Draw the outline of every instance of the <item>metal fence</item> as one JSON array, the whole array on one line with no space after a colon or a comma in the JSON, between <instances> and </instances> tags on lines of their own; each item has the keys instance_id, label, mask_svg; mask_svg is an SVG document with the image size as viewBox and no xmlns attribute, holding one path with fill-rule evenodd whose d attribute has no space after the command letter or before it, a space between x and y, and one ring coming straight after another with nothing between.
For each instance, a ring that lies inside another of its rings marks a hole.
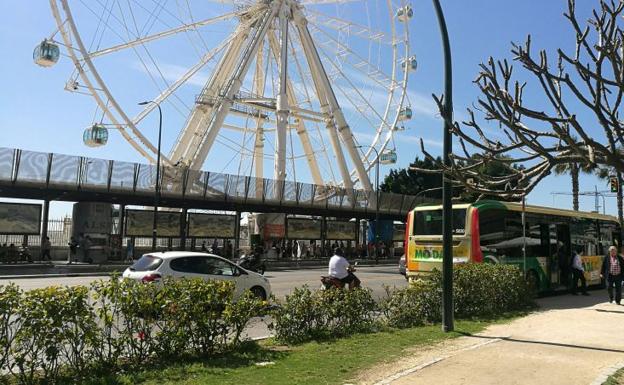
<instances>
[{"instance_id":1,"label":"metal fence","mask_svg":"<svg viewBox=\"0 0 624 385\"><path fill-rule=\"evenodd\" d=\"M71 218L67 217L62 219L48 219L48 236L53 247L67 247L71 236L71 232L72 222ZM0 234L0 245L5 243L8 245L13 244L18 245L22 245L26 236L28 246L39 246L41 242L41 235L12 235ZM43 227L43 221L41 225Z\"/></svg>"},{"instance_id":2,"label":"metal fence","mask_svg":"<svg viewBox=\"0 0 624 385\"><path fill-rule=\"evenodd\" d=\"M162 167L161 180L161 194L166 197L190 200L260 204L286 207L307 207L356 212L371 212L379 208L379 213L384 214L403 215L421 201L421 197L381 192L377 203L375 191L368 191L330 186L322 186L298 182L266 179L179 168ZM152 165L49 153L45 153L0 147L0 184L8 184L41 188L57 188L73 191L82 191L116 193L147 196L153 195L155 189L156 167Z\"/></svg>"}]
</instances>

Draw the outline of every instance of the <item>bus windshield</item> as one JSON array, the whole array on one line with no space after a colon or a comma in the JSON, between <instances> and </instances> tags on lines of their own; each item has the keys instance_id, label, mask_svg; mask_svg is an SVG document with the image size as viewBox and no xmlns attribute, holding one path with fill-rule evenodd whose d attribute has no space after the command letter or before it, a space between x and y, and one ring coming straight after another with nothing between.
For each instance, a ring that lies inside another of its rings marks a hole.
<instances>
[{"instance_id":1,"label":"bus windshield","mask_svg":"<svg viewBox=\"0 0 624 385\"><path fill-rule=\"evenodd\" d=\"M443 231L442 224L443 214L441 209L439 210L414 211L413 235L442 235ZM466 208L462 209L453 209L453 234L457 235L461 235L465 234L466 212Z\"/></svg>"}]
</instances>

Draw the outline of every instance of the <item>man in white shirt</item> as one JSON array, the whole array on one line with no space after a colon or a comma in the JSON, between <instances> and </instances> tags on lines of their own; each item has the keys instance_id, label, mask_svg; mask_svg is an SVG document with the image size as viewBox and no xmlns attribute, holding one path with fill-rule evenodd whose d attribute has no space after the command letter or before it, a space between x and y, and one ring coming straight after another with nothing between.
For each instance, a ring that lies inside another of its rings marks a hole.
<instances>
[{"instance_id":1,"label":"man in white shirt","mask_svg":"<svg viewBox=\"0 0 624 385\"><path fill-rule=\"evenodd\" d=\"M580 254L581 249L574 252L572 260L572 271L573 275L572 284L571 295L578 295L577 291L578 283L580 279L581 283L582 294L587 296L588 294L586 284L586 280L584 276L584 268L582 262Z\"/></svg>"},{"instance_id":2,"label":"man in white shirt","mask_svg":"<svg viewBox=\"0 0 624 385\"><path fill-rule=\"evenodd\" d=\"M328 275L339 280L344 284L349 284L349 288L360 287L360 281L353 273L350 264L344 256L343 250L339 248L336 248L333 255L329 261Z\"/></svg>"}]
</instances>

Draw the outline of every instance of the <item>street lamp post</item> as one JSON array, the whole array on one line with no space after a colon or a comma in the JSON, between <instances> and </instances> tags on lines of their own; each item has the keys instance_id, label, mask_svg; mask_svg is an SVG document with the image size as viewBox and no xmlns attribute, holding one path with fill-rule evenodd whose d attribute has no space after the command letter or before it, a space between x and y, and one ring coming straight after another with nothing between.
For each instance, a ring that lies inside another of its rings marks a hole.
<instances>
[{"instance_id":1,"label":"street lamp post","mask_svg":"<svg viewBox=\"0 0 624 385\"><path fill-rule=\"evenodd\" d=\"M159 103L152 101L145 101L138 104L141 105L154 104L157 106L159 113L159 123L158 138L157 149L156 172L155 192L154 205L153 221L152 236L152 250L156 250L157 230L157 218L158 208L160 196L160 163L161 145L162 123L162 111Z\"/></svg>"},{"instance_id":2,"label":"street lamp post","mask_svg":"<svg viewBox=\"0 0 624 385\"><path fill-rule=\"evenodd\" d=\"M451 201L452 197L451 184L447 177L442 172L443 184L443 315L443 331L449 332L454 330L454 326L453 315L454 317L452 284L453 272L452 237L452 205ZM451 54L448 33L442 9L439 0L432 0L437 17L443 45L444 61L444 74L445 80L444 103L442 114L444 121L443 157L445 168L450 167L450 155L452 152L452 144L451 127L453 116L452 93L452 77Z\"/></svg>"},{"instance_id":3,"label":"street lamp post","mask_svg":"<svg viewBox=\"0 0 624 385\"><path fill-rule=\"evenodd\" d=\"M356 148L362 148L366 147L370 148L375 151L376 155L376 176L375 189L376 193L375 208L375 222L374 237L375 241L374 246L374 257L377 264L379 257L378 258L379 227L379 163L380 159L378 150L372 146L361 146L361 145Z\"/></svg>"}]
</instances>

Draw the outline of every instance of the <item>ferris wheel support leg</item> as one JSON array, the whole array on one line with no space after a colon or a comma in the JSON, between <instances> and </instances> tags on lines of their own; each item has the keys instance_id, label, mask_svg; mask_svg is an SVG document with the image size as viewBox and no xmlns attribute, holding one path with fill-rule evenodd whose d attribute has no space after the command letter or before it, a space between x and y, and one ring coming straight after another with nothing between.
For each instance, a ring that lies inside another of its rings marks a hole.
<instances>
[{"instance_id":1,"label":"ferris wheel support leg","mask_svg":"<svg viewBox=\"0 0 624 385\"><path fill-rule=\"evenodd\" d=\"M325 89L325 93L334 119L337 125L337 130L340 135L354 165L359 179L365 191L372 191L372 186L367 174L363 163L359 155L350 129L345 119L332 88L329 79L320 59L318 52L314 44L305 20L302 15L298 21L298 28L303 41L310 47L308 60L317 68L316 71L320 78L320 84ZM350 173L348 179L351 180Z\"/></svg>"},{"instance_id":2,"label":"ferris wheel support leg","mask_svg":"<svg viewBox=\"0 0 624 385\"><path fill-rule=\"evenodd\" d=\"M350 191L353 187L353 183L347 167L346 160L342 151L334 122L329 109L326 88L323 84L319 66L321 64L319 59L313 55L315 48L309 35L304 33L307 32L306 21L300 10L293 11L294 22L298 31L302 47L312 75L312 78L319 101L322 113L326 116L325 122L329 137L343 181L343 186Z\"/></svg>"},{"instance_id":3,"label":"ferris wheel support leg","mask_svg":"<svg viewBox=\"0 0 624 385\"><path fill-rule=\"evenodd\" d=\"M263 179L264 157L263 159L264 145L264 132L263 127L264 123L264 119L259 116L256 120L256 127L253 160L255 171L255 191L256 199L262 199L264 186ZM256 64L255 83L255 91L259 96L264 96L265 81L263 47L263 42L257 52Z\"/></svg>"},{"instance_id":4,"label":"ferris wheel support leg","mask_svg":"<svg viewBox=\"0 0 624 385\"><path fill-rule=\"evenodd\" d=\"M202 136L199 148L191 159L189 166L193 169L200 168L205 160L212 146L229 110L232 105L234 96L240 89L242 85L242 80L245 76L251 63L252 59L256 54L259 46L264 37L278 10L279 3L273 3L270 7L263 15L262 20L256 28L234 72L227 85L224 96L219 98L215 106L213 115L207 128Z\"/></svg>"},{"instance_id":5,"label":"ferris wheel support leg","mask_svg":"<svg viewBox=\"0 0 624 385\"><path fill-rule=\"evenodd\" d=\"M274 179L277 181L284 181L286 176L286 135L288 127L289 113L289 108L287 94L287 74L288 22L288 16L286 6L282 5L279 15L280 45L278 69L279 75L279 92L276 103L277 112L276 137L276 155L274 165ZM275 199L281 200L282 189L275 189Z\"/></svg>"},{"instance_id":6,"label":"ferris wheel support leg","mask_svg":"<svg viewBox=\"0 0 624 385\"><path fill-rule=\"evenodd\" d=\"M176 162L180 161L186 164L190 164L190 158L197 150L200 144L199 142L202 135L202 126L206 124L206 120L212 111L212 107L205 105L200 105L196 104L184 127L178 136L178 139L174 145L169 158ZM213 74L202 90L201 95L205 97L209 95L216 95L232 72L234 67L233 62L239 55L243 44L249 33L249 26L241 24L234 33L235 36L217 66ZM197 167L202 168L201 164Z\"/></svg>"},{"instance_id":7,"label":"ferris wheel support leg","mask_svg":"<svg viewBox=\"0 0 624 385\"><path fill-rule=\"evenodd\" d=\"M317 162L305 124L303 119L299 118L296 122L296 132L300 139L313 180L316 185L324 185L323 179ZM291 79L287 79L287 94L289 106L297 108L298 104L295 94ZM279 46L276 35L270 31L269 36L269 44L275 58L279 57L278 52Z\"/></svg>"}]
</instances>

